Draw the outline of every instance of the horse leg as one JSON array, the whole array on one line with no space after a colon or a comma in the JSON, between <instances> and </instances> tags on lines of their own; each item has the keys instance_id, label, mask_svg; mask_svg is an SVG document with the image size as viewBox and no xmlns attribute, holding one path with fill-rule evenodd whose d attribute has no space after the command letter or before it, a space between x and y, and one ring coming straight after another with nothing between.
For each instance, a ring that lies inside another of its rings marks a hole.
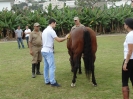
<instances>
[{"instance_id":1,"label":"horse leg","mask_svg":"<svg viewBox=\"0 0 133 99\"><path fill-rule=\"evenodd\" d=\"M92 71L92 82L94 86L98 86L97 85L95 77L95 72L94 74L95 68L94 64L95 60L95 56L94 59Z\"/></svg>"},{"instance_id":2,"label":"horse leg","mask_svg":"<svg viewBox=\"0 0 133 99\"><path fill-rule=\"evenodd\" d=\"M69 50L68 52L70 56L69 60L71 65L71 72L73 72L74 63L73 62L73 55L71 51Z\"/></svg>"},{"instance_id":3,"label":"horse leg","mask_svg":"<svg viewBox=\"0 0 133 99\"><path fill-rule=\"evenodd\" d=\"M81 67L81 58L79 61L79 74L82 74Z\"/></svg>"},{"instance_id":4,"label":"horse leg","mask_svg":"<svg viewBox=\"0 0 133 99\"><path fill-rule=\"evenodd\" d=\"M93 64L92 73L92 82L94 86L98 86L97 85L95 77L95 73L94 72L95 68Z\"/></svg>"},{"instance_id":5,"label":"horse leg","mask_svg":"<svg viewBox=\"0 0 133 99\"><path fill-rule=\"evenodd\" d=\"M76 76L78 68L79 63L77 58L75 59L74 60L74 66L73 71L74 69L73 73L73 77L71 87L74 87L75 85L77 76Z\"/></svg>"},{"instance_id":6,"label":"horse leg","mask_svg":"<svg viewBox=\"0 0 133 99\"><path fill-rule=\"evenodd\" d=\"M73 67L74 65L72 57L70 55L70 59L69 59L71 66L71 72L75 71L73 69Z\"/></svg>"}]
</instances>

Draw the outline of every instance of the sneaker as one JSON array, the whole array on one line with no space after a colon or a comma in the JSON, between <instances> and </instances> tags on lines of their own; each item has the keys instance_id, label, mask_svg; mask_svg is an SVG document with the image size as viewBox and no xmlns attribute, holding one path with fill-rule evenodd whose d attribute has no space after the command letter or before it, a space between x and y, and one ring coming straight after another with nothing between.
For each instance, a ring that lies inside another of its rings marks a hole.
<instances>
[{"instance_id":1,"label":"sneaker","mask_svg":"<svg viewBox=\"0 0 133 99\"><path fill-rule=\"evenodd\" d=\"M53 84L50 85L53 87L61 87L57 82Z\"/></svg>"},{"instance_id":2,"label":"sneaker","mask_svg":"<svg viewBox=\"0 0 133 99\"><path fill-rule=\"evenodd\" d=\"M50 85L52 83L48 82L50 83L46 83L46 85Z\"/></svg>"}]
</instances>

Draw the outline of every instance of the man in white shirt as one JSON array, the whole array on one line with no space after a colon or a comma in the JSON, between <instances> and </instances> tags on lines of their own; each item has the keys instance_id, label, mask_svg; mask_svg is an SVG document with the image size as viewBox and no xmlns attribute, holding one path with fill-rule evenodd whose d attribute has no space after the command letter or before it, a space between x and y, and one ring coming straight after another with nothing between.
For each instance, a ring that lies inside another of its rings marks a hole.
<instances>
[{"instance_id":1,"label":"man in white shirt","mask_svg":"<svg viewBox=\"0 0 133 99\"><path fill-rule=\"evenodd\" d=\"M54 86L59 87L61 86L56 82L55 77L55 67L54 56L53 51L54 39L59 42L65 41L66 40L68 35L65 36L67 37L61 38L60 38L57 36L55 31L54 30L55 26L56 28L56 21L54 19L50 19L52 20L49 20L49 26L43 31L42 36L42 40L43 46L41 51L42 53L42 55L44 59L44 64L45 62L44 67L44 75L45 83L46 85L50 85L54 87Z\"/></svg>"},{"instance_id":2,"label":"man in white shirt","mask_svg":"<svg viewBox=\"0 0 133 99\"><path fill-rule=\"evenodd\" d=\"M30 36L31 31L28 26L26 26L26 30L24 31L25 35L25 36L27 43L28 49L29 47L29 43L28 45L29 38L29 34Z\"/></svg>"}]
</instances>

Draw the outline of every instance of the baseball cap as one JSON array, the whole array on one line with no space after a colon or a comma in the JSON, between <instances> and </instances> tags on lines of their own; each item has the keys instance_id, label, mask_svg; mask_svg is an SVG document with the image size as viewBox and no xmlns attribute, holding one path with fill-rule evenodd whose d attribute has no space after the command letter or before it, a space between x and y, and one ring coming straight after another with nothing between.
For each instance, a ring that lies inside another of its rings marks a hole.
<instances>
[{"instance_id":1,"label":"baseball cap","mask_svg":"<svg viewBox=\"0 0 133 99\"><path fill-rule=\"evenodd\" d=\"M34 23L34 26L40 26L40 24L38 23Z\"/></svg>"},{"instance_id":2,"label":"baseball cap","mask_svg":"<svg viewBox=\"0 0 133 99\"><path fill-rule=\"evenodd\" d=\"M74 20L79 20L79 18L78 17L74 17Z\"/></svg>"}]
</instances>

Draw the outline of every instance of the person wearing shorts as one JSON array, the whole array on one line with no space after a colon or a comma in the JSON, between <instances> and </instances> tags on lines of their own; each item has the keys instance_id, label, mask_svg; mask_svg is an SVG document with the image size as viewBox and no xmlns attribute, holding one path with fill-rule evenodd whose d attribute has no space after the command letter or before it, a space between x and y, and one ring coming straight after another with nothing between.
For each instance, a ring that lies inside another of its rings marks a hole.
<instances>
[{"instance_id":1,"label":"person wearing shorts","mask_svg":"<svg viewBox=\"0 0 133 99\"><path fill-rule=\"evenodd\" d=\"M126 18L124 22L124 26L125 30L129 33L126 35L125 41L123 45L124 45L124 60L122 66L122 87L123 99L129 99L129 88L128 83L129 77L133 87L133 18L127 18L127 20Z\"/></svg>"}]
</instances>

